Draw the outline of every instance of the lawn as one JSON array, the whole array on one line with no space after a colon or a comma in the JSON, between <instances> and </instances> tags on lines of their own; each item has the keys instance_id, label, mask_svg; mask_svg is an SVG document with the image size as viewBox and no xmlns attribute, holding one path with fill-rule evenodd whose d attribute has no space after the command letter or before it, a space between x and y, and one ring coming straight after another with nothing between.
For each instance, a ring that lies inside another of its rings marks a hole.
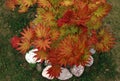
<instances>
[{"instance_id":1,"label":"lawn","mask_svg":"<svg viewBox=\"0 0 120 81\"><path fill-rule=\"evenodd\" d=\"M25 27L33 18L34 20L35 8L35 7L30 9L28 13L22 14L17 13L17 11L13 12L12 12L7 9L6 8L4 4L5 0L0 0L0 81L48 81L48 80L42 77L40 72L37 72L36 68L32 68L25 60L23 56L12 48L10 44L10 38L16 34L18 36L23 27ZM92 56L95 57L95 61L92 67L88 68L86 68L84 74L79 78L74 77L67 81L120 81L120 5L120 0L108 0L112 5L113 7L109 15L105 18L104 23L110 25L112 28L113 33L115 34L116 40L116 44L115 46L110 52L101 54L100 55L96 55ZM57 80L52 80L55 81L59 81Z\"/></svg>"}]
</instances>

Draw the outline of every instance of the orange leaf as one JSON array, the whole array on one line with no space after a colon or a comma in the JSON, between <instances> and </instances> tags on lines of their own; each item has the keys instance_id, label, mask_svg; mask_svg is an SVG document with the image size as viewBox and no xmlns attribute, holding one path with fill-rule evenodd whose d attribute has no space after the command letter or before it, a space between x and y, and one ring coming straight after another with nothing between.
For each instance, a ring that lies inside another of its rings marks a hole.
<instances>
[{"instance_id":1,"label":"orange leaf","mask_svg":"<svg viewBox=\"0 0 120 81\"><path fill-rule=\"evenodd\" d=\"M14 10L16 6L18 3L18 1L16 0L7 0L5 3L5 4L9 9Z\"/></svg>"},{"instance_id":2,"label":"orange leaf","mask_svg":"<svg viewBox=\"0 0 120 81\"><path fill-rule=\"evenodd\" d=\"M79 6L78 4L78 9L74 14L75 16L72 22L76 23L78 25L83 25L89 20L90 20L92 13L88 6L88 5Z\"/></svg>"},{"instance_id":3,"label":"orange leaf","mask_svg":"<svg viewBox=\"0 0 120 81\"><path fill-rule=\"evenodd\" d=\"M25 30L24 28L22 33L21 31L22 39L27 39L28 41L32 41L31 40L34 36L34 32L32 28L27 27Z\"/></svg>"},{"instance_id":4,"label":"orange leaf","mask_svg":"<svg viewBox=\"0 0 120 81\"><path fill-rule=\"evenodd\" d=\"M25 54L29 49L31 45L30 41L29 41L25 39L24 40L20 40L22 41L18 44L20 46L16 49L18 50L23 54Z\"/></svg>"},{"instance_id":5,"label":"orange leaf","mask_svg":"<svg viewBox=\"0 0 120 81\"><path fill-rule=\"evenodd\" d=\"M99 6L95 12L94 11L94 15L98 17L98 18L102 18L108 14L111 9L111 5L106 3L106 4Z\"/></svg>"},{"instance_id":6,"label":"orange leaf","mask_svg":"<svg viewBox=\"0 0 120 81\"><path fill-rule=\"evenodd\" d=\"M64 6L70 6L74 4L74 1L72 0L65 0L61 2L61 5Z\"/></svg>"},{"instance_id":7,"label":"orange leaf","mask_svg":"<svg viewBox=\"0 0 120 81\"><path fill-rule=\"evenodd\" d=\"M56 66L52 66L49 70L48 68L48 73L50 76L51 77L55 77L55 78L59 77L59 76L61 72L61 67L58 65L54 65Z\"/></svg>"},{"instance_id":8,"label":"orange leaf","mask_svg":"<svg viewBox=\"0 0 120 81\"><path fill-rule=\"evenodd\" d=\"M34 46L40 50L45 50L45 51L49 48L50 48L51 41L49 40L51 39L36 39L33 43Z\"/></svg>"},{"instance_id":9,"label":"orange leaf","mask_svg":"<svg viewBox=\"0 0 120 81\"><path fill-rule=\"evenodd\" d=\"M78 65L80 65L85 66L88 62L89 61L91 60L89 59L91 55L90 54L89 50L85 50L84 54L81 55L79 59L80 60L76 60L78 61Z\"/></svg>"},{"instance_id":10,"label":"orange leaf","mask_svg":"<svg viewBox=\"0 0 120 81\"><path fill-rule=\"evenodd\" d=\"M52 12L48 12L48 10L46 13L42 14L42 19L46 22L50 22L54 20L54 16Z\"/></svg>"},{"instance_id":11,"label":"orange leaf","mask_svg":"<svg viewBox=\"0 0 120 81\"><path fill-rule=\"evenodd\" d=\"M100 31L98 36L99 36L100 39L99 40L97 44L96 43L96 48L98 51L107 52L108 51L114 46L115 42L115 37L114 39L112 33L109 32L108 29L105 29Z\"/></svg>"},{"instance_id":12,"label":"orange leaf","mask_svg":"<svg viewBox=\"0 0 120 81\"><path fill-rule=\"evenodd\" d=\"M41 50L41 51L34 52L36 53L35 58L37 58L37 60L41 60L41 62L42 62L47 59L48 55L46 52Z\"/></svg>"},{"instance_id":13,"label":"orange leaf","mask_svg":"<svg viewBox=\"0 0 120 81\"><path fill-rule=\"evenodd\" d=\"M50 8L51 6L50 2L47 0L38 0L38 6L42 6L43 8L47 7Z\"/></svg>"},{"instance_id":14,"label":"orange leaf","mask_svg":"<svg viewBox=\"0 0 120 81\"><path fill-rule=\"evenodd\" d=\"M62 66L70 65L71 66L79 64L80 63L76 60L78 60L82 57L80 56L83 55L85 51L86 47L86 42L87 38L86 40L85 36L81 35L79 39L79 36L68 36L60 43L59 48L59 53L57 53L57 54L59 58L58 59L58 63ZM81 37L82 36L84 37Z\"/></svg>"},{"instance_id":15,"label":"orange leaf","mask_svg":"<svg viewBox=\"0 0 120 81\"><path fill-rule=\"evenodd\" d=\"M23 13L27 11L28 11L28 7L24 6L23 6L21 7L20 7L18 11L19 13Z\"/></svg>"},{"instance_id":16,"label":"orange leaf","mask_svg":"<svg viewBox=\"0 0 120 81\"><path fill-rule=\"evenodd\" d=\"M50 36L53 41L58 39L60 35L60 32L57 30L54 29L50 31L51 35L52 36Z\"/></svg>"},{"instance_id":17,"label":"orange leaf","mask_svg":"<svg viewBox=\"0 0 120 81\"><path fill-rule=\"evenodd\" d=\"M49 38L50 34L49 30L50 32L50 28L48 27L43 26L39 24L35 26L35 33L37 38L45 38L43 39Z\"/></svg>"}]
</instances>

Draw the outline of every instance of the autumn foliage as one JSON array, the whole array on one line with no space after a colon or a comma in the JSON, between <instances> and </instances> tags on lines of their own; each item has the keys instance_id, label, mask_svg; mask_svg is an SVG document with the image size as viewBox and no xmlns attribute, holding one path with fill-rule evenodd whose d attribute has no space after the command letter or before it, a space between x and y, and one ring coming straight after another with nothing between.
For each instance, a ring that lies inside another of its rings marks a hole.
<instances>
[{"instance_id":1,"label":"autumn foliage","mask_svg":"<svg viewBox=\"0 0 120 81\"><path fill-rule=\"evenodd\" d=\"M81 65L85 66L90 59L91 53L88 51L92 48L100 52L106 52L110 50L114 45L115 43L115 39L110 31L106 29L107 28L102 25L103 18L108 14L111 9L111 5L106 2L108 1L104 0L6 0L6 5L9 9L14 10L17 6L18 8L18 12L23 13L27 11L31 7L35 5L37 5L36 14L36 18L32 21L30 23L27 27L23 29L19 38L15 37L11 39L12 46L18 50L23 54L24 54L32 48L37 48L40 50L39 51L35 53L38 55L34 56L38 59L36 60L43 60L40 62L44 62L47 59L52 66L48 71L51 77L58 77L61 71L60 67L71 67L75 65ZM15 41L15 46L14 44Z\"/></svg>"}]
</instances>

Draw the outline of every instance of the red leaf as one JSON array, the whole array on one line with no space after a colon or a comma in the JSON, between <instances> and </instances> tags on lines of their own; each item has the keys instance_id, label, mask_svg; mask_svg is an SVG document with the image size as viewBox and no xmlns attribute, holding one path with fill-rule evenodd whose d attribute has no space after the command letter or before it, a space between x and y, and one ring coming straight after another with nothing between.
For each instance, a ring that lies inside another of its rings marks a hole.
<instances>
[{"instance_id":1,"label":"red leaf","mask_svg":"<svg viewBox=\"0 0 120 81\"><path fill-rule=\"evenodd\" d=\"M67 24L71 23L71 20L73 16L73 11L71 10L67 10L63 16L62 18L58 19L58 21L57 22L59 27L64 26L62 25Z\"/></svg>"},{"instance_id":2,"label":"red leaf","mask_svg":"<svg viewBox=\"0 0 120 81\"><path fill-rule=\"evenodd\" d=\"M49 70L48 68L48 73L50 76L51 77L55 77L55 78L59 77L61 71L61 67L58 65L54 65L56 66L52 66Z\"/></svg>"},{"instance_id":3,"label":"red leaf","mask_svg":"<svg viewBox=\"0 0 120 81\"><path fill-rule=\"evenodd\" d=\"M15 36L11 38L10 41L11 44L13 48L17 48L19 46L18 43L20 43L20 38L17 36Z\"/></svg>"}]
</instances>

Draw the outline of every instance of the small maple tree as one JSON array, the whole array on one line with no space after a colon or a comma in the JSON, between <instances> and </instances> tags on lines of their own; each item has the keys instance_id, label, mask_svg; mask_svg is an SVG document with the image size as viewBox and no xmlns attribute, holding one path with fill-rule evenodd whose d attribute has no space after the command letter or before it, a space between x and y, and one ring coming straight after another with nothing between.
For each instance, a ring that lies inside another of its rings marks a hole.
<instances>
[{"instance_id":1,"label":"small maple tree","mask_svg":"<svg viewBox=\"0 0 120 81\"><path fill-rule=\"evenodd\" d=\"M13 48L15 48L24 54L32 48L37 48L39 52L36 52L36 56L37 60L42 60L41 63L43 63L43 61L48 60L52 66L48 71L48 75L49 73L51 77L53 77L57 78L60 74L61 70L61 67L66 67L70 66L71 67L75 65L81 65L85 66L90 60L91 53L88 51L92 48L100 52L106 52L110 50L114 45L115 43L115 39L111 33L103 26L102 25L103 18L107 15L111 9L111 5L106 2L108 1L104 0L6 0L6 5L9 9L14 10L17 6L18 8L18 12L23 13L28 11L28 9L34 5L37 5L36 13L36 17L34 20L30 22L29 27L23 29L21 33L20 41L18 38L12 38L11 41ZM14 41L17 44L13 45Z\"/></svg>"}]
</instances>

